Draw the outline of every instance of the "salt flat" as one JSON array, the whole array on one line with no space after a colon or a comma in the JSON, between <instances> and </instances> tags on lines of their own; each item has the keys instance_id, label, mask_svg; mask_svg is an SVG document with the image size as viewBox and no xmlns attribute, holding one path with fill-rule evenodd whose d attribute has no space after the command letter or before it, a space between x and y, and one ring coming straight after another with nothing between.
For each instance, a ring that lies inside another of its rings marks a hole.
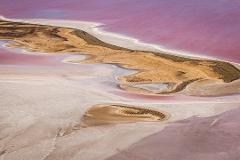
<instances>
[{"instance_id":1,"label":"salt flat","mask_svg":"<svg viewBox=\"0 0 240 160\"><path fill-rule=\"evenodd\" d=\"M108 65L104 65L98 66L98 70L94 70L91 65L83 67L79 65L78 69L74 68L53 68L4 66L0 70L0 107L1 111L0 116L0 129L1 158L8 160L21 158L26 160L39 159L103 159L112 155L145 137L157 132L173 122L195 116L211 116L240 106L237 99L219 100L219 102L212 102L208 103L200 102L193 102L180 104L173 101L163 103L159 102L152 102L149 100L136 101L109 93L108 91L116 88L107 87L105 81L105 77L111 77L112 72L115 68ZM171 113L171 118L164 122L144 122L121 124L84 128L73 128L81 122L81 118L85 111L93 105L102 103L121 103L148 107L157 110L162 110Z\"/></svg>"}]
</instances>

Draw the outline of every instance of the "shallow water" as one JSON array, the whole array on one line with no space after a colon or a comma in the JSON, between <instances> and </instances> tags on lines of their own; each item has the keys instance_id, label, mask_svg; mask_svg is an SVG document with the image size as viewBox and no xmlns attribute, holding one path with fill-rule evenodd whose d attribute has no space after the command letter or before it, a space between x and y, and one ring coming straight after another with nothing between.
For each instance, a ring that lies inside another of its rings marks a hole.
<instances>
[{"instance_id":1,"label":"shallow water","mask_svg":"<svg viewBox=\"0 0 240 160\"><path fill-rule=\"evenodd\" d=\"M104 28L109 31L117 32L138 38L143 41L158 44L172 49L189 51L195 54L206 55L236 62L240 62L239 54L240 46L238 43L240 39L240 34L239 30L240 26L240 1L228 1L218 0L214 1L204 0L199 1L191 0L181 0L183 1L173 0L163 1L153 0L149 1L145 0L139 1L135 0L131 1L124 0L118 1L111 0L101 1L96 0L88 1L81 0L77 1L72 0L67 2L63 1L32 1L28 0L22 1L12 0L14 1L1 0L0 14L7 17L16 18L38 18L57 19L80 20L94 21L106 24Z\"/></svg>"},{"instance_id":2,"label":"shallow water","mask_svg":"<svg viewBox=\"0 0 240 160\"><path fill-rule=\"evenodd\" d=\"M0 118L1 122L0 127L0 146L7 150L0 150L0 158L12 160L17 158L26 159L84 159L88 160L105 159L111 155L115 159L123 159L113 155L117 153L121 155L128 152L133 153L133 158L137 155L145 159L159 158L165 153L171 155L180 150L194 157L189 159L196 159L196 153L184 151L192 149L191 145L203 147L208 153L213 149L204 147L209 145L209 136L213 147L221 141L223 146L239 141L238 132L231 128L237 128L240 97L239 94L215 97L200 97L183 95L179 93L168 95L148 95L129 92L118 87L120 83L116 77L137 72L133 70L129 70L110 64L82 64L64 63L68 60L84 60L85 56L79 55L27 53L20 49L0 48L0 110ZM125 0L117 1L110 0L102 1L93 0L89 1L76 0L64 1L35 1L25 0L20 2L15 0L11 1L1 0L0 15L12 18L43 18L96 21L106 24L105 29L111 31L129 35L136 37L147 42L153 42L171 48L190 51L196 54L201 54L238 62L240 61L238 54L239 48L237 44L240 37L236 28L240 27L240 21L236 18L239 14L240 3L236 1L224 1L220 0L212 1L176 0L160 1L154 0L150 1L129 1ZM85 112L95 104L111 104L113 103L131 105L169 113L171 117L165 122L142 122L101 126L85 128L75 128L80 122ZM166 89L168 86L164 84L136 84L136 86L144 89L157 91ZM238 156L237 147L231 148L231 154L226 147L222 147L220 151L213 150L214 157L223 154L232 157L232 151ZM238 108L233 122L225 123L221 120L228 119L224 115L234 108ZM231 136L229 141L228 136L217 134L220 132ZM146 145L135 148L134 144ZM230 125L230 130L226 132L220 129L222 128L227 130ZM142 150L149 151L142 155ZM219 116L220 122L214 118ZM215 139L216 135L220 135L219 139ZM206 154L200 150L199 154ZM161 147L161 155L158 151Z\"/></svg>"}]
</instances>

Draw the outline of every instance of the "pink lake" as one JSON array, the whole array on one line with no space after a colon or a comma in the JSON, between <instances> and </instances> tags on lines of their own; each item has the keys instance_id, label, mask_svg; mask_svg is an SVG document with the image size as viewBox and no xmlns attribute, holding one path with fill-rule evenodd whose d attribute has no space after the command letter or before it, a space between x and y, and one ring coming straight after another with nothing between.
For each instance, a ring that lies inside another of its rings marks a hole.
<instances>
[{"instance_id":1,"label":"pink lake","mask_svg":"<svg viewBox=\"0 0 240 160\"><path fill-rule=\"evenodd\" d=\"M239 53L240 49L239 40L240 42L240 1L234 0L217 0L213 1L205 0L198 1L192 0L169 0L165 1L153 0L121 0L117 1L113 0L107 0L103 1L97 0L91 0L87 1L79 0L72 0L66 1L56 0L52 1L44 0L40 1L34 0L24 0L20 1L16 0L1 0L0 11L0 15L12 18L39 18L56 19L79 20L83 20L101 22L107 25L105 27L106 30L125 34L139 39L143 41L158 44L171 49L181 50L191 52L192 54L205 55L214 57L239 63L240 59Z\"/></svg>"}]
</instances>

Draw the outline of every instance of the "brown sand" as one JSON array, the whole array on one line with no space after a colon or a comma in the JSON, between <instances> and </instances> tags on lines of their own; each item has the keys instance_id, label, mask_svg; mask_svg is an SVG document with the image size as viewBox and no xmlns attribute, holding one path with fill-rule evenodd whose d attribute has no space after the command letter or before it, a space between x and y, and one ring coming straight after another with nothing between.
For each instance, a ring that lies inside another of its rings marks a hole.
<instances>
[{"instance_id":1,"label":"brown sand","mask_svg":"<svg viewBox=\"0 0 240 160\"><path fill-rule=\"evenodd\" d=\"M208 80L227 83L231 82L240 78L240 71L236 67L229 63L220 61L203 59L201 60L180 57L163 53L157 53L144 51L132 50L114 45L106 43L92 36L86 32L78 29L51 26L8 21L0 20L0 39L5 40L12 40L12 43L8 45L10 47L23 48L29 51L33 51L53 53L73 53L80 54L82 53L90 55L88 59L83 61L81 60L71 60L71 62L80 63L109 63L118 65L125 68L138 70L137 73L125 76L118 77L122 88L133 92L152 94L163 94L179 92L186 88L189 84L197 82L201 80ZM171 84L171 87L164 90L159 90L159 92L144 89L133 86L136 84L144 84L148 83Z\"/></svg>"},{"instance_id":2,"label":"brown sand","mask_svg":"<svg viewBox=\"0 0 240 160\"><path fill-rule=\"evenodd\" d=\"M166 120L170 116L166 113L157 111L145 108L120 104L102 104L94 106L87 111L83 117L82 120L83 125L82 126L86 127L93 126L110 124L123 123L137 122L142 121L142 122L147 121L153 122L154 121L161 121Z\"/></svg>"}]
</instances>

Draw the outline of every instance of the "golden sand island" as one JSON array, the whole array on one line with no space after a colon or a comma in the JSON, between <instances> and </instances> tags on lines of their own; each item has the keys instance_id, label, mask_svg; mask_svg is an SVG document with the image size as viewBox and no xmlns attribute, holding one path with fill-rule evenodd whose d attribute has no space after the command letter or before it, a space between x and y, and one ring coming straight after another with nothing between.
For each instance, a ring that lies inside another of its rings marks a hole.
<instances>
[{"instance_id":1,"label":"golden sand island","mask_svg":"<svg viewBox=\"0 0 240 160\"><path fill-rule=\"evenodd\" d=\"M33 24L22 22L17 22L2 20L0 20L0 40L7 40L11 41L8 45L8 47L17 48L22 48L28 51L34 52L57 53L82 54L83 53L90 57L85 60L74 59L69 61L76 63L97 63L114 64L124 68L136 70L138 73L118 77L120 87L128 91L146 94L155 94L153 95L174 93L182 91L192 83L196 83L201 82L201 87L205 85L205 83L211 82L213 84L215 83L227 85L240 78L240 73L239 69L230 63L216 60L200 59L195 59L183 57L157 52L133 50L107 43L106 43L82 30L73 28L52 26L48 25ZM234 87L230 88L226 93L239 93L239 82L236 89L236 82ZM194 90L198 89L195 84ZM198 92L193 92L197 95L198 95ZM214 95L219 93L210 93Z\"/></svg>"},{"instance_id":2,"label":"golden sand island","mask_svg":"<svg viewBox=\"0 0 240 160\"><path fill-rule=\"evenodd\" d=\"M152 110L151 109L134 106L121 104L100 104L92 107L86 112L82 119L82 126L85 127L96 126L101 125L112 124L121 123L142 122L153 122L166 120L169 118L169 114L165 112Z\"/></svg>"}]
</instances>

